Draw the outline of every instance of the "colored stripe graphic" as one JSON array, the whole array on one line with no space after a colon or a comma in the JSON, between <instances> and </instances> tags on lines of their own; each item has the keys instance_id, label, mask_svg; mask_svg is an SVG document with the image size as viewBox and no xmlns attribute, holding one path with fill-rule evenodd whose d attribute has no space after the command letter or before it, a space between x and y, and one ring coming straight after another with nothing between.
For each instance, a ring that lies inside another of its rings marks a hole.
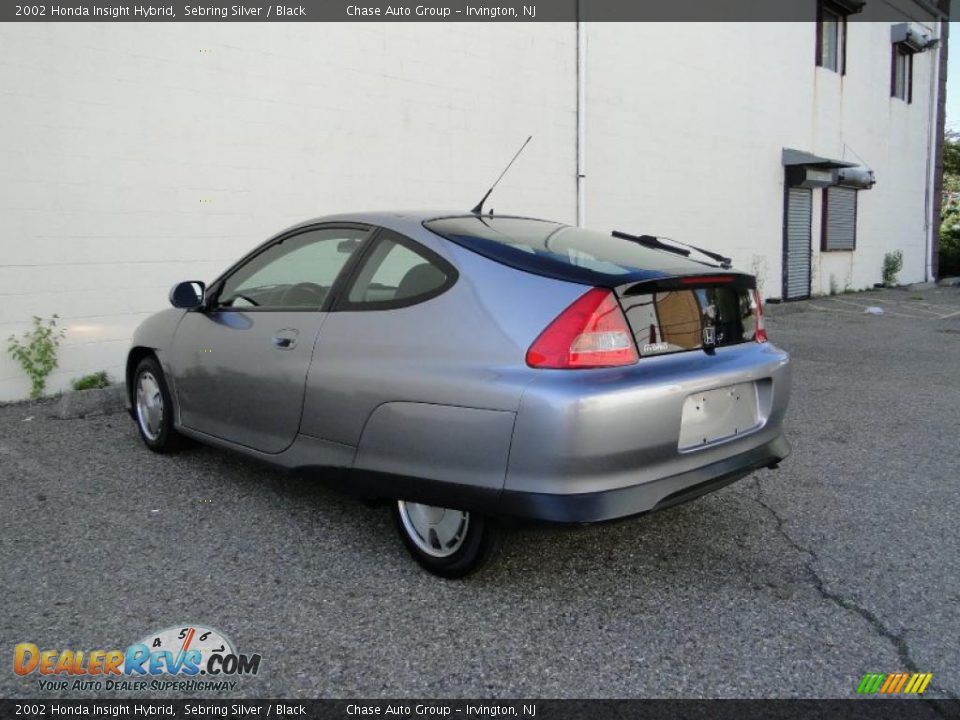
<instances>
[{"instance_id":1,"label":"colored stripe graphic","mask_svg":"<svg viewBox=\"0 0 960 720\"><path fill-rule=\"evenodd\" d=\"M900 693L910 674L908 673L900 673L895 676L896 678L888 691L889 693L893 694Z\"/></svg>"},{"instance_id":2,"label":"colored stripe graphic","mask_svg":"<svg viewBox=\"0 0 960 720\"><path fill-rule=\"evenodd\" d=\"M868 673L864 677L857 689L857 693L862 694L872 694L878 691L881 683L886 676L884 674Z\"/></svg>"},{"instance_id":3,"label":"colored stripe graphic","mask_svg":"<svg viewBox=\"0 0 960 720\"><path fill-rule=\"evenodd\" d=\"M867 673L862 679L856 690L857 694L922 694L930 683L932 679L932 673L895 673L891 674L875 673Z\"/></svg>"},{"instance_id":4,"label":"colored stripe graphic","mask_svg":"<svg viewBox=\"0 0 960 720\"><path fill-rule=\"evenodd\" d=\"M896 684L896 682L899 678L899 674L893 673L895 674L888 675L885 682L884 682L879 691L881 694L885 694L891 691L892 686Z\"/></svg>"}]
</instances>

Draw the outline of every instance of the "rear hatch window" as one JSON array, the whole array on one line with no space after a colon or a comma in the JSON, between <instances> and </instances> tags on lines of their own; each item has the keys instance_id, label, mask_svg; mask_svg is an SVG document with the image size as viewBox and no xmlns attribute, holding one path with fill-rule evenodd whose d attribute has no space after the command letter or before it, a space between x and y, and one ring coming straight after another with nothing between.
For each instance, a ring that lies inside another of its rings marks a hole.
<instances>
[{"instance_id":1,"label":"rear hatch window","mask_svg":"<svg viewBox=\"0 0 960 720\"><path fill-rule=\"evenodd\" d=\"M754 278L744 275L726 275L722 276L692 276L673 278L667 281L640 283L618 288L618 295L628 323L634 335L640 357L703 349L709 352L714 348L749 342L755 340L758 324L758 311L754 290Z\"/></svg>"},{"instance_id":2,"label":"rear hatch window","mask_svg":"<svg viewBox=\"0 0 960 720\"><path fill-rule=\"evenodd\" d=\"M606 287L616 287L630 280L637 281L716 271L717 265L652 248L607 234L548 221L504 216L479 216L471 215L433 219L423 223L427 229L455 243L503 264L528 272L567 281Z\"/></svg>"}]
</instances>

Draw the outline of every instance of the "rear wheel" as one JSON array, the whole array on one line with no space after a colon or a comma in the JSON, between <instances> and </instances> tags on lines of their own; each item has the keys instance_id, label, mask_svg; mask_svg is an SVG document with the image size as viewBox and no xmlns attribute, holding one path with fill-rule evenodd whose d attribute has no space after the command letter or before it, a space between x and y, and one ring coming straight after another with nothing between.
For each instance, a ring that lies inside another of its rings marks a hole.
<instances>
[{"instance_id":1,"label":"rear wheel","mask_svg":"<svg viewBox=\"0 0 960 720\"><path fill-rule=\"evenodd\" d=\"M161 367L153 356L142 359L134 372L132 398L135 419L142 439L149 449L159 453L171 452L180 449L188 444L187 440L173 428L173 408L168 388Z\"/></svg>"},{"instance_id":2,"label":"rear wheel","mask_svg":"<svg viewBox=\"0 0 960 720\"><path fill-rule=\"evenodd\" d=\"M491 518L476 513L398 500L393 510L395 523L403 541L409 552L422 567L439 576L450 578L462 577L481 567L495 554L500 542L500 529Z\"/></svg>"}]
</instances>

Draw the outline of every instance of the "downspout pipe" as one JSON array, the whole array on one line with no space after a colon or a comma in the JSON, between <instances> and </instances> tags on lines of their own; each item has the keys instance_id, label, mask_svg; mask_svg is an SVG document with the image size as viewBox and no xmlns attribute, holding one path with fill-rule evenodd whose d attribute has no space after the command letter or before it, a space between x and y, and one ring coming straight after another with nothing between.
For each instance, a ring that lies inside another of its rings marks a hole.
<instances>
[{"instance_id":1,"label":"downspout pipe","mask_svg":"<svg viewBox=\"0 0 960 720\"><path fill-rule=\"evenodd\" d=\"M934 194L935 187L937 143L936 132L938 125L939 106L938 99L940 65L943 49L942 42L936 49L936 54L931 60L927 113L928 121L926 174L924 212L925 217L924 238L924 281L935 281L935 256L937 251L934 228L936 224ZM938 22L939 29L942 34L942 22Z\"/></svg>"},{"instance_id":2,"label":"downspout pipe","mask_svg":"<svg viewBox=\"0 0 960 720\"><path fill-rule=\"evenodd\" d=\"M949 38L949 23L941 18L940 23L938 54L936 68L937 82L932 88L933 93L935 87L935 100L931 100L931 125L933 136L928 163L932 164L932 171L928 176L928 190L927 219L930 224L928 237L927 280L934 281L940 278L939 257L939 236L942 199L943 163L943 149L945 130L945 118L948 72Z\"/></svg>"},{"instance_id":3,"label":"downspout pipe","mask_svg":"<svg viewBox=\"0 0 960 720\"><path fill-rule=\"evenodd\" d=\"M578 227L584 227L586 222L586 141L587 135L586 112L587 80L587 30L586 23L582 21L582 12L584 0L577 0L576 40L577 60L576 142L576 222Z\"/></svg>"}]
</instances>

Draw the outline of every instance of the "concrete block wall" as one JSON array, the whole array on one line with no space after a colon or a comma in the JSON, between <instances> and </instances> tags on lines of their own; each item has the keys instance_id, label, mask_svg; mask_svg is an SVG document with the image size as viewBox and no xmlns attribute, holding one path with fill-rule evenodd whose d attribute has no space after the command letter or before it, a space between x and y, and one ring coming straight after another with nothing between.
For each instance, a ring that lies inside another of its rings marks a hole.
<instances>
[{"instance_id":1,"label":"concrete block wall","mask_svg":"<svg viewBox=\"0 0 960 720\"><path fill-rule=\"evenodd\" d=\"M800 23L684 23L640 26L623 23L593 23L589 27L587 224L649 232L715 248L731 255L738 267L763 274L765 297L781 296L784 184L781 150L784 146L869 166L876 171L877 185L859 194L856 251L820 253L821 191L815 191L812 228L813 294L830 292L831 275L839 288L863 289L880 280L884 253L899 249L905 254L901 282L923 281L928 216L926 191L937 51L915 55L912 104L890 97L891 22L849 22L846 75L815 67L815 25Z\"/></svg>"},{"instance_id":2,"label":"concrete block wall","mask_svg":"<svg viewBox=\"0 0 960 720\"><path fill-rule=\"evenodd\" d=\"M166 306L169 287L180 279L212 279L247 250L288 225L324 214L354 210L427 207L469 210L477 201L529 133L536 137L491 200L493 208L575 221L576 36L570 25L479 24L203 24L41 24L0 26L0 300L0 401L22 398L30 391L26 377L6 352L6 337L27 330L31 316L58 313L68 334L48 390L67 389L70 379L101 369L120 379L130 333L146 315Z\"/></svg>"},{"instance_id":3,"label":"concrete block wall","mask_svg":"<svg viewBox=\"0 0 960 720\"><path fill-rule=\"evenodd\" d=\"M49 390L66 389L73 378L102 369L120 379L129 336L143 317L165 306L169 286L182 279L210 280L250 248L291 223L337 211L400 208L470 209L528 134L535 138L487 205L503 211L576 222L577 36L575 24L104 24L0 25L0 340L29 328L30 316L59 314L68 333ZM858 243L855 253L820 253L820 191L814 192L813 292L868 287L878 280L885 251L904 250L903 282L924 279L928 159L936 51L915 57L913 104L890 98L890 23L849 23L846 76L814 66L815 30L813 23L590 23L587 28L586 225L666 235L729 253L740 268L761 274L765 297L780 297L784 187L781 148L789 147L871 165L878 185L859 194ZM0 401L24 398L30 383L4 350L0 357Z\"/></svg>"}]
</instances>

